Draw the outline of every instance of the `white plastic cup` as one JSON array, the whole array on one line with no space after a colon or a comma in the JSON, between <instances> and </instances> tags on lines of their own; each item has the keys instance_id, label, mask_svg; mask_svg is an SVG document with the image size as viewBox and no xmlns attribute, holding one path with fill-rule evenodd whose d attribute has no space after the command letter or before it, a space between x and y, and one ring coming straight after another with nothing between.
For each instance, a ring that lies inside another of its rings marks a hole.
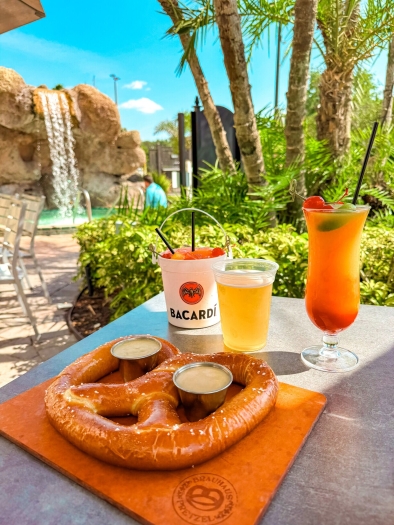
<instances>
[{"instance_id":1,"label":"white plastic cup","mask_svg":"<svg viewBox=\"0 0 394 525\"><path fill-rule=\"evenodd\" d=\"M220 322L220 316L216 284L212 268L213 263L227 258L226 254L214 258L191 260L183 260L169 259L158 256L158 262L162 272L163 284L168 318L168 322L175 326L183 328L202 328L211 326Z\"/></svg>"},{"instance_id":2,"label":"white plastic cup","mask_svg":"<svg viewBox=\"0 0 394 525\"><path fill-rule=\"evenodd\" d=\"M213 269L218 288L218 295L222 312L222 328L224 344L229 350L239 352L259 352L265 347L268 333L272 287L279 264L272 261L260 259L233 259L235 260L214 262Z\"/></svg>"}]
</instances>

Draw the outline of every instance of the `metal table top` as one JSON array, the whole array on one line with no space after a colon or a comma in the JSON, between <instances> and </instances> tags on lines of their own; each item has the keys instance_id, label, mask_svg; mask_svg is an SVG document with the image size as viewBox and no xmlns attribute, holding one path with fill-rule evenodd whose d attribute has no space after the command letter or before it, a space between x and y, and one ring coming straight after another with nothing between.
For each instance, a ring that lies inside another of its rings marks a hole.
<instances>
[{"instance_id":1,"label":"metal table top","mask_svg":"<svg viewBox=\"0 0 394 525\"><path fill-rule=\"evenodd\" d=\"M332 374L306 369L300 359L300 352L304 347L320 343L322 333L308 320L302 300L273 297L269 337L265 353L257 354L268 361L281 381L324 393L328 399L327 406L276 495L261 523L265 525L391 525L394 521L394 308L362 306L356 322L340 337L343 346L355 352L360 357L360 365L350 373ZM0 524L37 525L78 525L137 524L134 520L6 440L0 437ZM69 348L0 389L0 403L54 376L78 357L105 342L121 336L147 333L168 339L182 351L212 353L223 350L220 324L201 330L185 330L168 325L163 294L160 294L89 337Z\"/></svg>"}]
</instances>

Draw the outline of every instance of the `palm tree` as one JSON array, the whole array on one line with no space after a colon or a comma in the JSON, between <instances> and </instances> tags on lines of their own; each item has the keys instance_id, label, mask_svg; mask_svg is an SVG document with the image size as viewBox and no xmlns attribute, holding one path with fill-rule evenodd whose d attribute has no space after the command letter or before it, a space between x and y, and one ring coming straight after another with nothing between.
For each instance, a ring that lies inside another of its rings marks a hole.
<instances>
[{"instance_id":1,"label":"palm tree","mask_svg":"<svg viewBox=\"0 0 394 525\"><path fill-rule=\"evenodd\" d=\"M182 15L170 30L171 34L182 34L187 33L190 37L189 46L185 51L181 59L180 67L181 69L191 53L195 51L196 44L205 31L217 25L218 27L233 99L235 127L244 167L251 189L263 183L264 162L256 125L248 80L247 63L254 48L261 43L262 37L265 31L273 21L284 24L288 23L292 16L291 12L294 0L278 0L271 2L259 0L240 0L237 10L237 1L196 0L191 4L181 6ZM241 29L241 20L247 43L246 61ZM220 15L220 21L216 11L217 6ZM228 28L233 32L229 38Z\"/></svg>"},{"instance_id":2,"label":"palm tree","mask_svg":"<svg viewBox=\"0 0 394 525\"><path fill-rule=\"evenodd\" d=\"M326 140L334 158L340 158L349 150L350 144L353 75L355 67L363 61L369 59L377 48L383 48L394 32L394 0L320 0L318 6L317 21L322 37L317 43L323 57L326 67L321 76L319 88L320 94L320 103L317 116L317 136L319 140Z\"/></svg>"},{"instance_id":3,"label":"palm tree","mask_svg":"<svg viewBox=\"0 0 394 525\"><path fill-rule=\"evenodd\" d=\"M234 109L234 122L237 139L245 172L251 193L257 187L265 183L263 153L252 101L241 27L241 19L237 5L237 0L214 0L215 13L227 75L229 79L231 93Z\"/></svg>"},{"instance_id":4,"label":"palm tree","mask_svg":"<svg viewBox=\"0 0 394 525\"><path fill-rule=\"evenodd\" d=\"M392 118L393 95L394 77L394 34L389 44L388 59L387 63L386 76L385 86L383 98L383 103L381 119L382 126L389 127L391 126Z\"/></svg>"},{"instance_id":5,"label":"palm tree","mask_svg":"<svg viewBox=\"0 0 394 525\"><path fill-rule=\"evenodd\" d=\"M296 0L294 10L294 21L291 62L290 66L289 83L287 95L287 107L285 128L286 144L286 166L296 165L301 166L305 156L305 142L303 126L306 113L306 106L311 52L313 40L318 0ZM287 206L289 214L297 217L301 216L301 208L300 201L295 200ZM297 180L296 191L301 196L305 196L305 180L303 171L301 170Z\"/></svg>"},{"instance_id":6,"label":"palm tree","mask_svg":"<svg viewBox=\"0 0 394 525\"><path fill-rule=\"evenodd\" d=\"M220 166L224 172L235 172L235 166L227 138L225 130L221 121L220 116L211 96L207 81L204 75L188 30L178 31L184 52L188 54L186 59L189 65L201 100L204 108L204 113L211 131L213 141L215 146L216 154ZM159 0L164 11L171 19L174 26L184 23L182 9L179 8L178 0Z\"/></svg>"},{"instance_id":7,"label":"palm tree","mask_svg":"<svg viewBox=\"0 0 394 525\"><path fill-rule=\"evenodd\" d=\"M169 137L170 146L175 153L179 152L178 124L178 119L174 118L173 120L165 120L160 122L155 126L154 131L155 136L160 133L166 133ZM185 145L186 149L191 149L191 113L184 113L185 120Z\"/></svg>"}]
</instances>

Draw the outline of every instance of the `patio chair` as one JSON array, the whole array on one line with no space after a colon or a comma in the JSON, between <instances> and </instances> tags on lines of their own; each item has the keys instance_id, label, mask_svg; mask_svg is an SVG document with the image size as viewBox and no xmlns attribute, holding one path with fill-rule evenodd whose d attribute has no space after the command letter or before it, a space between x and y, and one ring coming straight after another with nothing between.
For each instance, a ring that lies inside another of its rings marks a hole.
<instances>
[{"instance_id":1,"label":"patio chair","mask_svg":"<svg viewBox=\"0 0 394 525\"><path fill-rule=\"evenodd\" d=\"M0 194L0 235L3 236L4 234L6 223L7 218L12 199L17 197L6 194ZM23 282L24 288L31 288L31 287L25 267L21 268L24 272L24 277ZM2 256L2 248L0 244L0 259Z\"/></svg>"},{"instance_id":2,"label":"patio chair","mask_svg":"<svg viewBox=\"0 0 394 525\"><path fill-rule=\"evenodd\" d=\"M1 255L2 261L0 265L0 284L11 284L14 286L18 300L25 315L28 316L34 330L37 341L40 336L35 319L32 313L23 290L22 283L24 276L22 269L18 267L19 251L20 242L23 232L24 222L27 206L27 204L15 198L11 198L5 223L4 236L2 243L2 251Z\"/></svg>"},{"instance_id":3,"label":"patio chair","mask_svg":"<svg viewBox=\"0 0 394 525\"><path fill-rule=\"evenodd\" d=\"M29 248L21 247L19 251L20 264L25 276L27 282L30 289L32 288L23 259L32 259L35 269L39 276L44 294L50 304L51 298L40 267L36 258L34 244L38 223L39 217L43 209L45 202L45 196L37 197L26 195L17 195L17 198L26 203L27 207L25 217L23 229L23 236L27 236L30 237Z\"/></svg>"},{"instance_id":4,"label":"patio chair","mask_svg":"<svg viewBox=\"0 0 394 525\"><path fill-rule=\"evenodd\" d=\"M0 230L4 232L6 219L8 215L8 210L10 206L10 201L11 201L13 197L7 194L0 193Z\"/></svg>"}]
</instances>

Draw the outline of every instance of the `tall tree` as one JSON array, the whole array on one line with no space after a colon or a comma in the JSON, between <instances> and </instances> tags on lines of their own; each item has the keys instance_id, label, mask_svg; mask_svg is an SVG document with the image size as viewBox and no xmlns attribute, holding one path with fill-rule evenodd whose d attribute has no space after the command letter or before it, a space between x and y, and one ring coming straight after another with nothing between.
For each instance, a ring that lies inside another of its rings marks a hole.
<instances>
[{"instance_id":1,"label":"tall tree","mask_svg":"<svg viewBox=\"0 0 394 525\"><path fill-rule=\"evenodd\" d=\"M239 0L237 10L237 2L233 0L195 0L182 5L182 20L173 26L169 32L176 34L182 34L187 31L190 36L190 47L186 49L181 61L181 68L189 55L194 50L200 34L216 25L218 26L227 71L230 82L230 88L233 98L235 127L243 162L243 166L248 179L250 189L264 183L264 162L250 92L246 63L251 57L253 49L262 43L263 35L273 21L286 24L292 21L293 0L277 0L273 1L257 0ZM241 30L241 21L247 44L247 60L245 60L245 53ZM216 7L220 16L219 20Z\"/></svg>"},{"instance_id":2,"label":"tall tree","mask_svg":"<svg viewBox=\"0 0 394 525\"><path fill-rule=\"evenodd\" d=\"M237 139L246 176L251 191L265 183L263 153L252 101L241 27L241 20L237 5L237 0L214 0L215 13L225 65L230 86L234 110L234 122Z\"/></svg>"},{"instance_id":3,"label":"tall tree","mask_svg":"<svg viewBox=\"0 0 394 525\"><path fill-rule=\"evenodd\" d=\"M301 166L304 160L305 152L304 132L303 125L306 113L306 106L311 52L313 40L318 0L296 0L294 10L294 23L291 61L290 65L289 84L287 95L287 107L285 127L286 145L286 166L297 164ZM298 194L305 196L305 182L304 173L301 169L298 177L296 190ZM291 215L301 216L301 202L296 200L288 205L288 210Z\"/></svg>"},{"instance_id":4,"label":"tall tree","mask_svg":"<svg viewBox=\"0 0 394 525\"><path fill-rule=\"evenodd\" d=\"M235 166L224 128L217 109L213 101L209 88L208 83L204 75L196 53L191 41L190 36L188 32L178 33L184 52L188 51L186 59L188 63L194 79L204 110L205 116L209 125L215 147L216 153L221 169L226 172L235 172ZM175 27L182 21L182 11L179 7L178 0L159 0L162 7L165 12L171 19Z\"/></svg>"},{"instance_id":5,"label":"tall tree","mask_svg":"<svg viewBox=\"0 0 394 525\"><path fill-rule=\"evenodd\" d=\"M371 57L376 48L383 48L394 32L394 0L320 0L318 6L317 20L323 42L316 42L324 59L326 68L321 75L319 88L320 94L320 103L317 116L317 136L319 140L326 140L334 157L339 159L349 150L350 140L352 101L352 92L354 69L359 63Z\"/></svg>"},{"instance_id":6,"label":"tall tree","mask_svg":"<svg viewBox=\"0 0 394 525\"><path fill-rule=\"evenodd\" d=\"M393 94L394 80L394 34L389 44L388 59L387 63L386 76L385 87L383 97L383 105L381 119L381 125L387 127L391 126L392 120Z\"/></svg>"},{"instance_id":7,"label":"tall tree","mask_svg":"<svg viewBox=\"0 0 394 525\"><path fill-rule=\"evenodd\" d=\"M172 120L165 120L160 122L155 126L154 130L154 134L165 133L168 135L168 139L174 153L179 153L179 143L178 122L178 118L176 117ZM191 150L191 113L184 113L184 121L185 141L185 145L186 149Z\"/></svg>"}]
</instances>

